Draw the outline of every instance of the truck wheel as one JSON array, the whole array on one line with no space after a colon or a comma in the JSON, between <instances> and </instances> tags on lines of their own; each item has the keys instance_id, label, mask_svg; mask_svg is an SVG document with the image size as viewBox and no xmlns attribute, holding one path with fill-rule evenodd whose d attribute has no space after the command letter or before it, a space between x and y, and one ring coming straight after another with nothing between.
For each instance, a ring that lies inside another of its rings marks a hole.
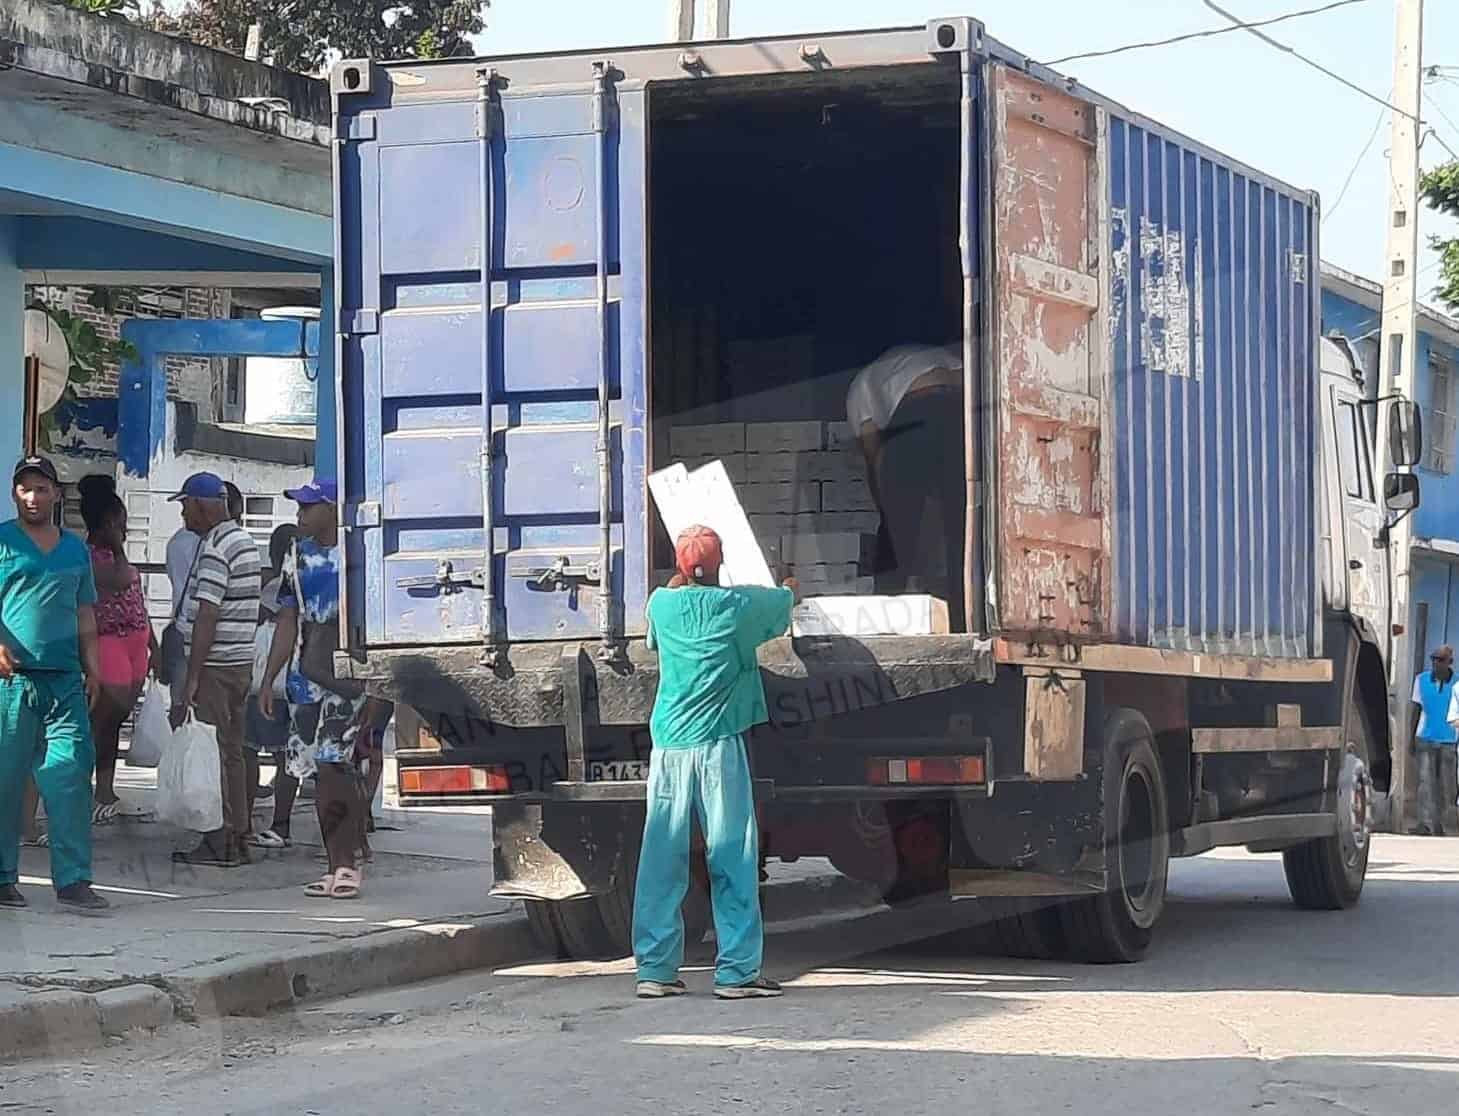
<instances>
[{"instance_id":1,"label":"truck wheel","mask_svg":"<svg viewBox=\"0 0 1459 1116\"><path fill-rule=\"evenodd\" d=\"M1074 954L1093 963L1126 963L1139 960L1146 953L1165 900L1169 854L1169 819L1165 783L1147 720L1135 710L1116 708L1109 713L1104 724L1104 824L1108 889L1100 895L1067 903L1061 908L1063 925Z\"/></svg>"},{"instance_id":2,"label":"truck wheel","mask_svg":"<svg viewBox=\"0 0 1459 1116\"><path fill-rule=\"evenodd\" d=\"M1336 802L1338 833L1334 836L1312 840L1283 851L1283 864L1291 898L1299 908L1315 910L1347 909L1357 903L1363 887L1369 856L1373 788L1369 771L1372 734L1364 707L1351 698L1346 718L1348 743L1339 769Z\"/></svg>"},{"instance_id":3,"label":"truck wheel","mask_svg":"<svg viewBox=\"0 0 1459 1116\"><path fill-rule=\"evenodd\" d=\"M538 941L557 958L579 960L617 959L632 954L633 901L636 873L636 859L632 869L618 872L612 890L602 895L562 901L526 900L525 905L530 927ZM693 945L701 941L712 924L712 914L702 856L691 862L691 883L683 908L686 944Z\"/></svg>"},{"instance_id":4,"label":"truck wheel","mask_svg":"<svg viewBox=\"0 0 1459 1116\"><path fill-rule=\"evenodd\" d=\"M980 913L986 911L989 920L974 928L974 949L980 953L1029 960L1057 960L1068 953L1068 940L1059 913L1060 900L1056 905L1040 905L1040 901L1024 899L992 899L979 901Z\"/></svg>"}]
</instances>

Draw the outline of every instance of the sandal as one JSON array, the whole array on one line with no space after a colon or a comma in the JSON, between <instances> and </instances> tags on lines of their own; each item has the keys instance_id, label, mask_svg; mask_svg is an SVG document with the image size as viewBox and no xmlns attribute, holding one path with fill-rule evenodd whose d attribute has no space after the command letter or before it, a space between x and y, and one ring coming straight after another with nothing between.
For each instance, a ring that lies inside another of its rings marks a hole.
<instances>
[{"instance_id":1,"label":"sandal","mask_svg":"<svg viewBox=\"0 0 1459 1116\"><path fill-rule=\"evenodd\" d=\"M333 886L329 893L330 899L353 900L360 898L362 880L362 873L358 870L350 868L340 868L335 872Z\"/></svg>"},{"instance_id":2,"label":"sandal","mask_svg":"<svg viewBox=\"0 0 1459 1116\"><path fill-rule=\"evenodd\" d=\"M335 878L333 873L328 873L320 880L305 886L304 892L307 897L316 898L328 898L332 896Z\"/></svg>"},{"instance_id":3,"label":"sandal","mask_svg":"<svg viewBox=\"0 0 1459 1116\"><path fill-rule=\"evenodd\" d=\"M291 840L279 834L274 829L269 829L260 833L250 834L247 840L250 846L263 849L283 849L291 846Z\"/></svg>"},{"instance_id":4,"label":"sandal","mask_svg":"<svg viewBox=\"0 0 1459 1116\"><path fill-rule=\"evenodd\" d=\"M114 822L119 814L119 802L99 803L94 807L91 824L100 826Z\"/></svg>"}]
</instances>

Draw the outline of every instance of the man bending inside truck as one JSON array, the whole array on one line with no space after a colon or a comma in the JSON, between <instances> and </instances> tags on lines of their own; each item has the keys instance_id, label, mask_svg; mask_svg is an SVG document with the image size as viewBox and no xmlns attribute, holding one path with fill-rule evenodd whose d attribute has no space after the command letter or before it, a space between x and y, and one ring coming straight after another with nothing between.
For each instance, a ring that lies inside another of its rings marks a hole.
<instances>
[{"instance_id":1,"label":"man bending inside truck","mask_svg":"<svg viewBox=\"0 0 1459 1116\"><path fill-rule=\"evenodd\" d=\"M865 457L869 487L881 516L876 558L877 591L883 593L926 592L946 601L955 625L963 616L963 556L966 498L964 473L963 366L960 344L943 347L908 345L892 348L861 370L853 381L847 400L848 421Z\"/></svg>"},{"instance_id":2,"label":"man bending inside truck","mask_svg":"<svg viewBox=\"0 0 1459 1116\"><path fill-rule=\"evenodd\" d=\"M676 574L667 589L656 590L648 601L648 646L659 654L660 678L651 718L652 743L646 819L636 887L633 936L639 998L679 996L688 990L678 976L684 953L682 906L689 884L691 829L696 816L705 836L718 951L715 978L715 997L735 999L780 996L780 985L762 976L763 930L759 898L758 828L744 734L769 718L755 649L788 631L795 596L793 580L782 588L718 586L723 548L718 534L700 525L686 529L676 540Z\"/></svg>"}]
</instances>

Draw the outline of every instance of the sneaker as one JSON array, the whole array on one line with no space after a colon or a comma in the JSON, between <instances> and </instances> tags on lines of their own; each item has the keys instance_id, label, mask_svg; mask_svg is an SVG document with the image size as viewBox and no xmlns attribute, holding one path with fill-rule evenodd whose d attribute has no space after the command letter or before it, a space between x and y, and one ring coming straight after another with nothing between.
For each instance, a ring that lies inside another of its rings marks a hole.
<instances>
[{"instance_id":1,"label":"sneaker","mask_svg":"<svg viewBox=\"0 0 1459 1116\"><path fill-rule=\"evenodd\" d=\"M687 988L682 980L676 980L672 982L665 982L650 980L639 980L636 986L636 998L645 999L670 998L687 994Z\"/></svg>"},{"instance_id":2,"label":"sneaker","mask_svg":"<svg viewBox=\"0 0 1459 1116\"><path fill-rule=\"evenodd\" d=\"M248 862L235 854L220 853L205 842L192 850L172 852L172 862L200 867L234 868L242 866Z\"/></svg>"},{"instance_id":3,"label":"sneaker","mask_svg":"<svg viewBox=\"0 0 1459 1116\"><path fill-rule=\"evenodd\" d=\"M724 1000L734 1000L756 998L771 998L783 995L781 984L762 977L758 977L741 985L715 986L714 993L716 998Z\"/></svg>"},{"instance_id":4,"label":"sneaker","mask_svg":"<svg viewBox=\"0 0 1459 1116\"><path fill-rule=\"evenodd\" d=\"M16 909L22 909L28 906L27 901L16 885L0 885L0 907Z\"/></svg>"},{"instance_id":5,"label":"sneaker","mask_svg":"<svg viewBox=\"0 0 1459 1116\"><path fill-rule=\"evenodd\" d=\"M89 882L80 882L57 889L57 899L60 904L84 911L96 912L109 909L111 905L106 898L96 893Z\"/></svg>"},{"instance_id":6,"label":"sneaker","mask_svg":"<svg viewBox=\"0 0 1459 1116\"><path fill-rule=\"evenodd\" d=\"M281 834L273 829L268 829L259 833L249 835L247 843L256 848L274 850L281 850L291 846L290 838Z\"/></svg>"}]
</instances>

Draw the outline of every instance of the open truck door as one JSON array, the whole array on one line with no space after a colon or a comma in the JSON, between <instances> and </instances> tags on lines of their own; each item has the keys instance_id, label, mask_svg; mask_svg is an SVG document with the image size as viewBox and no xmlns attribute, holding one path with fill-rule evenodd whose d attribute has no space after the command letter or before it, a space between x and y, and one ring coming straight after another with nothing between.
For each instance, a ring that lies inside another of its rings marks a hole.
<instances>
[{"instance_id":1,"label":"open truck door","mask_svg":"<svg viewBox=\"0 0 1459 1116\"><path fill-rule=\"evenodd\" d=\"M646 584L645 469L645 129L643 88L615 85L612 65L582 61L582 82L516 94L487 67L459 100L408 103L407 77L363 62L341 64L334 82L354 95L338 123L340 353L348 564L346 612L352 646L484 643L490 656L506 641L601 638L607 643L641 630Z\"/></svg>"}]
</instances>

